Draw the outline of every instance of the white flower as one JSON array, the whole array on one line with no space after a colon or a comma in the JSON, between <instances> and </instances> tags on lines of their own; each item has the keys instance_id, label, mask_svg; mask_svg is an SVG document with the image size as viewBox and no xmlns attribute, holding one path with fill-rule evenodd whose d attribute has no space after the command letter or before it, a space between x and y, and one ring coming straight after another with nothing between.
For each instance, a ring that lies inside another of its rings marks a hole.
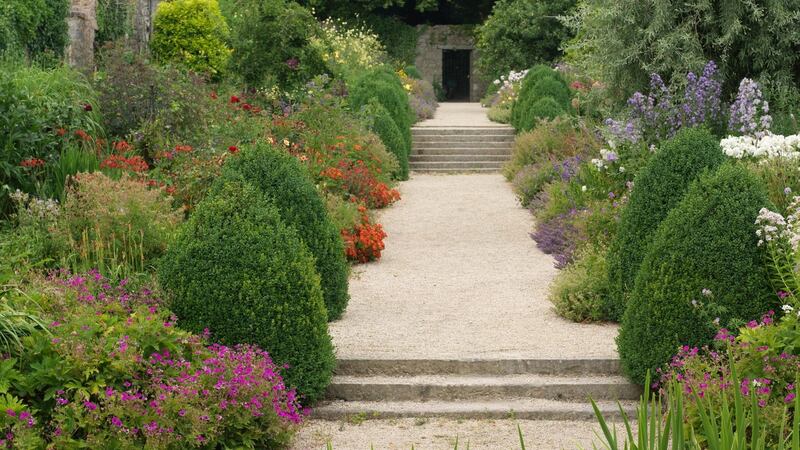
<instances>
[{"instance_id":1,"label":"white flower","mask_svg":"<svg viewBox=\"0 0 800 450\"><path fill-rule=\"evenodd\" d=\"M620 173L624 173L625 172L625 168L624 166L620 166L619 171Z\"/></svg>"},{"instance_id":2,"label":"white flower","mask_svg":"<svg viewBox=\"0 0 800 450\"><path fill-rule=\"evenodd\" d=\"M791 305L787 304L786 304L781 307L785 314L787 314L791 313L794 309Z\"/></svg>"},{"instance_id":3,"label":"white flower","mask_svg":"<svg viewBox=\"0 0 800 450\"><path fill-rule=\"evenodd\" d=\"M703 296L708 297L709 297L712 295L712 291L711 290L707 288L703 288L701 292Z\"/></svg>"},{"instance_id":4,"label":"white flower","mask_svg":"<svg viewBox=\"0 0 800 450\"><path fill-rule=\"evenodd\" d=\"M588 191L587 190L587 186L585 185L584 185L581 187L581 191L584 192Z\"/></svg>"}]
</instances>

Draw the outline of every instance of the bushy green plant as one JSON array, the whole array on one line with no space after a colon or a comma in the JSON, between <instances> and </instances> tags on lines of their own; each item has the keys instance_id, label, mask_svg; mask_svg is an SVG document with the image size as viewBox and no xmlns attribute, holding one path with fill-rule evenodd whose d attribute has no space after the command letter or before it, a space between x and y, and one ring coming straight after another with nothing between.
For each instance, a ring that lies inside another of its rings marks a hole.
<instances>
[{"instance_id":1,"label":"bushy green plant","mask_svg":"<svg viewBox=\"0 0 800 450\"><path fill-rule=\"evenodd\" d=\"M399 164L398 171L393 175L400 180L407 180L409 173L409 151L400 129L384 106L379 103L377 99L372 98L366 106L364 113L369 121L369 128L378 135L388 150L396 157Z\"/></svg>"},{"instance_id":2,"label":"bushy green plant","mask_svg":"<svg viewBox=\"0 0 800 450\"><path fill-rule=\"evenodd\" d=\"M268 351L276 363L291 366L286 375L288 385L297 387L309 404L320 398L330 379L334 364L332 343L327 331L327 314L313 257L294 229L282 222L278 208L253 186L240 183L229 183L200 204L160 264L159 281L172 294L171 304L183 327L198 332L208 328L214 338L226 344L253 343Z\"/></svg>"},{"instance_id":3,"label":"bushy green plant","mask_svg":"<svg viewBox=\"0 0 800 450\"><path fill-rule=\"evenodd\" d=\"M201 74L208 74L214 78L219 78L226 68L230 54L226 44L229 33L228 26L220 10L217 0L172 0L159 3L153 23L154 32L150 47L155 57L166 62L175 62Z\"/></svg>"},{"instance_id":4,"label":"bushy green plant","mask_svg":"<svg viewBox=\"0 0 800 450\"><path fill-rule=\"evenodd\" d=\"M295 158L283 150L274 148L263 141L255 145L241 149L237 156L228 159L223 168L221 180L233 181L238 180L248 183L260 190L266 197L272 200L279 211L284 222L295 229L314 257L317 271L320 276L324 300L329 320L336 320L343 314L348 301L348 281L349 267L345 258L343 242L339 231L328 218L323 199L305 170ZM217 188L224 186L218 181Z\"/></svg>"},{"instance_id":5,"label":"bushy green plant","mask_svg":"<svg viewBox=\"0 0 800 450\"><path fill-rule=\"evenodd\" d=\"M102 134L95 94L82 75L65 67L46 69L3 60L0 64L0 186L7 185L13 190L20 189L33 193L41 191L42 179L32 172L46 171L46 164L57 161L68 136L78 132L97 137ZM0 215L8 212L9 204L6 190L0 189Z\"/></svg>"},{"instance_id":6,"label":"bushy green plant","mask_svg":"<svg viewBox=\"0 0 800 450\"><path fill-rule=\"evenodd\" d=\"M481 51L478 63L482 69L492 80L511 70L522 70L538 63L554 61L560 54L559 47L562 41L570 37L570 31L560 23L557 17L566 13L577 4L575 0L552 0L542 1L520 0L500 0L494 4L491 15L478 30L477 48Z\"/></svg>"},{"instance_id":7,"label":"bushy green plant","mask_svg":"<svg viewBox=\"0 0 800 450\"><path fill-rule=\"evenodd\" d=\"M114 180L99 172L79 174L68 189L55 230L55 238L66 244L63 257L67 265L79 272L95 268L114 275L125 275L147 271L166 251L181 221L181 215L172 208L171 200L158 190L150 190L143 183L125 176L118 180Z\"/></svg>"},{"instance_id":8,"label":"bushy green plant","mask_svg":"<svg viewBox=\"0 0 800 450\"><path fill-rule=\"evenodd\" d=\"M410 152L411 144L411 134L410 129L415 120L415 115L411 110L407 94L398 75L386 67L366 73L352 85L349 93L348 102L353 109L357 110L369 104L371 99L375 99L385 107L400 130L406 147Z\"/></svg>"},{"instance_id":9,"label":"bushy green plant","mask_svg":"<svg viewBox=\"0 0 800 450\"><path fill-rule=\"evenodd\" d=\"M701 346L710 342L714 334L712 321L718 317L721 324L726 325L754 319L774 305L775 298L757 241L755 220L760 208L768 205L767 193L759 179L742 167L727 163L714 172L703 174L689 189L686 195L669 213L655 232L639 270L630 299L627 304L618 341L618 346L624 370L635 381L642 382L648 370L653 371L669 361L679 345Z\"/></svg>"},{"instance_id":10,"label":"bushy green plant","mask_svg":"<svg viewBox=\"0 0 800 450\"><path fill-rule=\"evenodd\" d=\"M292 89L325 72L326 67L319 50L310 44L311 38L321 36L322 31L319 24L310 12L293 1L279 0L232 0L231 39L233 50L231 61L233 71L241 77L249 87L261 87L275 84L285 89Z\"/></svg>"},{"instance_id":11,"label":"bushy green plant","mask_svg":"<svg viewBox=\"0 0 800 450\"><path fill-rule=\"evenodd\" d=\"M518 94L512 106L511 117L511 123L517 131L533 129L538 119L545 117L553 118L563 114L563 110L570 108L569 99L570 93L565 81L558 72L545 65L537 65L529 70L523 81ZM543 100L554 95L559 96L558 100L551 101Z\"/></svg>"},{"instance_id":12,"label":"bushy green plant","mask_svg":"<svg viewBox=\"0 0 800 450\"><path fill-rule=\"evenodd\" d=\"M417 41L419 36L418 30L413 26L396 17L375 14L371 14L363 17L363 23L375 33L377 34L387 52L389 57L400 65L409 64L413 64L416 58Z\"/></svg>"},{"instance_id":13,"label":"bushy green plant","mask_svg":"<svg viewBox=\"0 0 800 450\"><path fill-rule=\"evenodd\" d=\"M328 19L322 23L320 36L312 36L310 41L312 46L318 50L331 73L340 78L347 80L351 80L382 63L385 58L385 51L383 46L376 35L366 28L354 27L340 20Z\"/></svg>"},{"instance_id":14,"label":"bushy green plant","mask_svg":"<svg viewBox=\"0 0 800 450\"><path fill-rule=\"evenodd\" d=\"M551 97L542 97L537 99L532 97L529 97L524 99L520 99L517 103L522 111L519 116L519 121L512 124L517 131L527 131L535 128L540 121L544 119L552 120L560 116L568 115L564 108L558 101Z\"/></svg>"},{"instance_id":15,"label":"bushy green plant","mask_svg":"<svg viewBox=\"0 0 800 450\"><path fill-rule=\"evenodd\" d=\"M534 84L527 95L531 95L538 98L547 97L551 97L555 100L565 109L569 109L571 106L571 93L569 89L563 81L556 78L547 77L540 80Z\"/></svg>"},{"instance_id":16,"label":"bushy green plant","mask_svg":"<svg viewBox=\"0 0 800 450\"><path fill-rule=\"evenodd\" d=\"M22 51L31 58L44 61L49 63L57 61L63 54L68 43L67 26L67 17L69 10L69 0L10 0L0 5L0 53L7 51Z\"/></svg>"},{"instance_id":17,"label":"bushy green plant","mask_svg":"<svg viewBox=\"0 0 800 450\"><path fill-rule=\"evenodd\" d=\"M623 210L620 221L618 237L611 246L608 259L609 275L613 288L605 303L605 308L609 317L614 320L620 320L625 310L626 296L633 289L635 278L653 235L661 222L669 212L683 197L690 184L705 170L714 169L722 163L725 158L717 140L708 130L696 128L682 129L672 138L663 143L656 154L636 177L634 188L630 195L628 206Z\"/></svg>"},{"instance_id":18,"label":"bushy green plant","mask_svg":"<svg viewBox=\"0 0 800 450\"><path fill-rule=\"evenodd\" d=\"M419 71L417 67L413 65L406 65L403 69L404 72L410 77L414 79L420 80L422 79L422 75Z\"/></svg>"},{"instance_id":19,"label":"bushy green plant","mask_svg":"<svg viewBox=\"0 0 800 450\"><path fill-rule=\"evenodd\" d=\"M594 134L583 125L563 117L552 120L543 121L533 130L521 133L515 138L511 158L502 170L507 180L511 180L525 166L549 162L557 162L570 157L582 155L588 155L596 151L601 144Z\"/></svg>"},{"instance_id":20,"label":"bushy green plant","mask_svg":"<svg viewBox=\"0 0 800 450\"><path fill-rule=\"evenodd\" d=\"M550 300L555 306L556 310L562 317L579 322L603 320L604 316L602 309L604 299L609 293L609 284L607 276L607 269L605 249L591 246L578 255L574 262L559 272L555 279L549 295Z\"/></svg>"},{"instance_id":21,"label":"bushy green plant","mask_svg":"<svg viewBox=\"0 0 800 450\"><path fill-rule=\"evenodd\" d=\"M95 36L95 43L96 47L100 47L106 43L118 40L132 34L133 30L133 17L135 13L135 4L130 0L98 0L96 12L97 30Z\"/></svg>"}]
</instances>

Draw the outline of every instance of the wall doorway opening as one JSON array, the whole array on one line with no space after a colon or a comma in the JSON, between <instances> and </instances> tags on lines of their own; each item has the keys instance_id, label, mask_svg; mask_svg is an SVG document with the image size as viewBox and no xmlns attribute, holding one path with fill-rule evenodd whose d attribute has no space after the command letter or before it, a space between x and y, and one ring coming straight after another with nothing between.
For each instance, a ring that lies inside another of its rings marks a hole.
<instances>
[{"instance_id":1,"label":"wall doorway opening","mask_svg":"<svg viewBox=\"0 0 800 450\"><path fill-rule=\"evenodd\" d=\"M466 102L470 100L470 58L471 50L443 50L442 57L443 66L442 77L442 86L445 93L445 97L447 101L459 101Z\"/></svg>"}]
</instances>

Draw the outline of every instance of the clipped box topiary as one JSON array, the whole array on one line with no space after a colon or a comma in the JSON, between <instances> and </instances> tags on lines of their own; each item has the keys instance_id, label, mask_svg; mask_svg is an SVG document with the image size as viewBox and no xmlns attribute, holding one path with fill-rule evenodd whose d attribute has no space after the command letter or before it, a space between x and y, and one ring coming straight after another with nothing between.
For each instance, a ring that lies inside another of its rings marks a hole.
<instances>
[{"instance_id":1,"label":"clipped box topiary","mask_svg":"<svg viewBox=\"0 0 800 450\"><path fill-rule=\"evenodd\" d=\"M570 109L572 96L570 91L566 84L560 79L545 77L534 84L531 88L527 95L536 98L550 97L557 101L565 110Z\"/></svg>"},{"instance_id":2,"label":"clipped box topiary","mask_svg":"<svg viewBox=\"0 0 800 450\"><path fill-rule=\"evenodd\" d=\"M530 104L533 100L531 94L531 90L536 83L545 79L563 80L559 73L550 67L545 65L536 65L530 69L522 81L519 93L516 100L512 106L512 113L511 121L512 125L522 122L522 115L524 111Z\"/></svg>"},{"instance_id":3,"label":"clipped box topiary","mask_svg":"<svg viewBox=\"0 0 800 450\"><path fill-rule=\"evenodd\" d=\"M716 332L712 321L718 316L722 325L734 326L744 321L755 319L774 305L777 298L772 290L762 252L757 243L755 219L760 208L769 206L766 190L757 177L743 167L726 163L716 171L704 174L692 184L686 195L659 226L640 268L631 297L626 309L617 343L624 370L636 382L644 382L647 370L653 371L667 363L681 345L698 346L709 344Z\"/></svg>"},{"instance_id":4,"label":"clipped box topiary","mask_svg":"<svg viewBox=\"0 0 800 450\"><path fill-rule=\"evenodd\" d=\"M199 333L208 327L214 340L229 345L241 343L255 344L268 351L276 363L290 365L285 377L288 385L297 387L299 393L305 396L304 404L310 404L320 398L330 381L334 364L333 346L327 331L327 316L313 257L294 229L283 222L277 207L255 188L246 183L227 183L200 203L161 262L158 271L160 283L170 295L170 308L178 315L180 327Z\"/></svg>"},{"instance_id":5,"label":"clipped box topiary","mask_svg":"<svg viewBox=\"0 0 800 450\"><path fill-rule=\"evenodd\" d=\"M556 100L551 97L544 97L538 98L534 97L530 97L521 101L521 111L518 122L513 124L514 128L519 131L529 131L535 128L540 120L545 119L553 120L557 117L567 114L564 108Z\"/></svg>"},{"instance_id":6,"label":"clipped box topiary","mask_svg":"<svg viewBox=\"0 0 800 450\"><path fill-rule=\"evenodd\" d=\"M692 182L704 171L718 167L725 159L717 139L709 131L699 128L687 128L680 131L672 138L661 144L659 150L636 177L635 186L630 195L628 206L622 210L617 236L610 249L608 257L609 277L612 287L612 295L607 296L604 301L605 314L609 319L620 321L625 310L626 296L633 288L635 278L653 235L661 222L669 212L683 197Z\"/></svg>"},{"instance_id":7,"label":"clipped box topiary","mask_svg":"<svg viewBox=\"0 0 800 450\"><path fill-rule=\"evenodd\" d=\"M399 168L397 172L393 174L396 179L403 180L407 180L409 175L409 152L400 130L385 107L373 97L367 105L367 114L372 120L370 128L381 140L386 147L397 159L399 163Z\"/></svg>"},{"instance_id":8,"label":"clipped box topiary","mask_svg":"<svg viewBox=\"0 0 800 450\"><path fill-rule=\"evenodd\" d=\"M243 148L239 153L226 161L219 182L215 183L213 191L223 187L225 181L243 181L258 189L273 201L285 223L297 230L298 234L314 256L317 270L321 278L321 286L329 320L335 320L342 316L349 299L348 290L349 266L346 259L344 245L340 232L329 219L324 201L306 171L294 157L262 141L255 145Z\"/></svg>"}]
</instances>

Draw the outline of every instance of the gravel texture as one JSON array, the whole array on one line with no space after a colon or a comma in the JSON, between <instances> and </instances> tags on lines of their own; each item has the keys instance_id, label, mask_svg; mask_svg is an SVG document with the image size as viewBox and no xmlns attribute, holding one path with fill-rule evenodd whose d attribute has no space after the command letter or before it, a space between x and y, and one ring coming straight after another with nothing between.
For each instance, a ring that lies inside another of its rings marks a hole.
<instances>
[{"instance_id":1,"label":"gravel texture","mask_svg":"<svg viewBox=\"0 0 800 450\"><path fill-rule=\"evenodd\" d=\"M503 127L504 125L489 120L486 114L487 109L482 107L479 103L444 102L439 104L434 118L426 120L415 125L415 127L468 127L472 128L487 127Z\"/></svg>"},{"instance_id":2,"label":"gravel texture","mask_svg":"<svg viewBox=\"0 0 800 450\"><path fill-rule=\"evenodd\" d=\"M385 253L380 261L356 267L350 283L351 300L343 318L329 326L339 358L398 358L409 359L432 358L616 358L616 326L603 324L578 324L559 318L547 298L548 287L556 273L552 258L538 250L528 235L533 226L531 215L518 205L509 185L500 174L470 174L450 175L412 174L412 179L401 184L402 200L378 216L388 234ZM449 117L440 107L439 117Z\"/></svg>"},{"instance_id":3,"label":"gravel texture","mask_svg":"<svg viewBox=\"0 0 800 450\"><path fill-rule=\"evenodd\" d=\"M453 450L458 436L459 449L511 449L520 449L517 427L519 423L528 450L551 450L585 448L591 449L592 441L600 442L595 436L595 431L600 432L599 427L593 422L492 420L470 420L460 421L445 419L398 419L394 420L369 420L361 423L347 422L312 421L299 433L292 450L325 449L328 442L332 443L334 450L368 450L372 447L377 450L410 450L413 443L415 450ZM618 434L623 431L618 426Z\"/></svg>"}]
</instances>

